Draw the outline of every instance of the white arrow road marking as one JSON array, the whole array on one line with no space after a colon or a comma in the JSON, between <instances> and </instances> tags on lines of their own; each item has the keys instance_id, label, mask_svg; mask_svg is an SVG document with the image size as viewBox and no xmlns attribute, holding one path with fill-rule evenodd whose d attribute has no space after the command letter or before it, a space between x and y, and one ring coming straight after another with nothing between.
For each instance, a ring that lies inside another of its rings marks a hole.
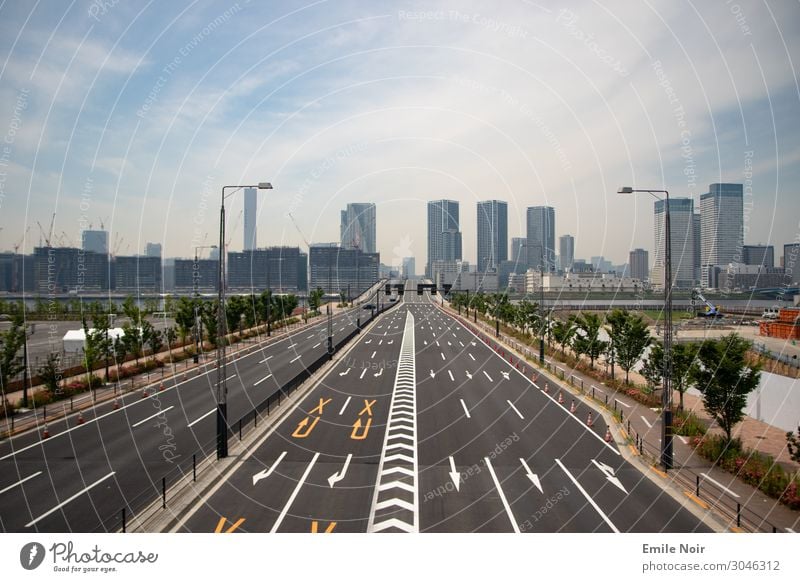
<instances>
[{"instance_id":1,"label":"white arrow road marking","mask_svg":"<svg viewBox=\"0 0 800 582\"><path fill-rule=\"evenodd\" d=\"M470 353L468 353L469 356L474 362L475 360L474 356Z\"/></svg>"},{"instance_id":2,"label":"white arrow road marking","mask_svg":"<svg viewBox=\"0 0 800 582\"><path fill-rule=\"evenodd\" d=\"M86 487L69 498L25 525L26 528L34 525L51 514L57 511L83 494L86 493L104 481L111 477L115 474L114 470L91 485Z\"/></svg>"},{"instance_id":3,"label":"white arrow road marking","mask_svg":"<svg viewBox=\"0 0 800 582\"><path fill-rule=\"evenodd\" d=\"M507 402L514 411L520 418L520 419L524 419L523 415L521 413L510 400L507 400Z\"/></svg>"},{"instance_id":4,"label":"white arrow road marking","mask_svg":"<svg viewBox=\"0 0 800 582\"><path fill-rule=\"evenodd\" d=\"M372 342L372 339L368 339L370 340L367 340L363 343L368 344Z\"/></svg>"},{"instance_id":5,"label":"white arrow road marking","mask_svg":"<svg viewBox=\"0 0 800 582\"><path fill-rule=\"evenodd\" d=\"M328 479L329 486L332 488L334 484L342 480L345 476L351 460L352 458L352 454L348 454L345 461L343 468L338 472L331 475Z\"/></svg>"},{"instance_id":6,"label":"white arrow road marking","mask_svg":"<svg viewBox=\"0 0 800 582\"><path fill-rule=\"evenodd\" d=\"M428 342L425 340L423 340L424 345L428 345Z\"/></svg>"},{"instance_id":7,"label":"white arrow road marking","mask_svg":"<svg viewBox=\"0 0 800 582\"><path fill-rule=\"evenodd\" d=\"M41 474L41 470L36 472L27 477L1 490L0 491L0 495L8 491Z\"/></svg>"},{"instance_id":8,"label":"white arrow road marking","mask_svg":"<svg viewBox=\"0 0 800 582\"><path fill-rule=\"evenodd\" d=\"M509 380L509 372L501 371L501 376L502 374L505 380Z\"/></svg>"},{"instance_id":9,"label":"white arrow road marking","mask_svg":"<svg viewBox=\"0 0 800 582\"><path fill-rule=\"evenodd\" d=\"M318 451L312 459L296 486L278 518L271 528L270 533L275 533L278 529L286 515L290 507L294 501L312 468L320 455Z\"/></svg>"},{"instance_id":10,"label":"white arrow road marking","mask_svg":"<svg viewBox=\"0 0 800 582\"><path fill-rule=\"evenodd\" d=\"M712 478L706 473L701 473L705 480L709 481L726 492L734 497L739 498L740 496L736 493L723 485Z\"/></svg>"},{"instance_id":11,"label":"white arrow road marking","mask_svg":"<svg viewBox=\"0 0 800 582\"><path fill-rule=\"evenodd\" d=\"M265 469L257 473L252 476L252 483L254 487L259 481L268 477L276 468L285 456L286 456L287 452L283 451L272 465L267 469Z\"/></svg>"},{"instance_id":12,"label":"white arrow road marking","mask_svg":"<svg viewBox=\"0 0 800 582\"><path fill-rule=\"evenodd\" d=\"M145 423L150 420L159 416L164 413L175 407L170 405L169 407L162 409L158 412L130 426L133 428L135 428Z\"/></svg>"},{"instance_id":13,"label":"white arrow road marking","mask_svg":"<svg viewBox=\"0 0 800 582\"><path fill-rule=\"evenodd\" d=\"M613 484L621 490L626 494L628 494L627 490L623 486L620 481L615 475L614 469L608 465L597 461L592 458L592 463L605 474L607 480Z\"/></svg>"},{"instance_id":14,"label":"white arrow road marking","mask_svg":"<svg viewBox=\"0 0 800 582\"><path fill-rule=\"evenodd\" d=\"M430 377L433 378L435 377L435 374L433 370L431 368L430 373Z\"/></svg>"},{"instance_id":15,"label":"white arrow road marking","mask_svg":"<svg viewBox=\"0 0 800 582\"><path fill-rule=\"evenodd\" d=\"M643 421L648 427L648 428L652 428L653 425L642 415L641 418Z\"/></svg>"},{"instance_id":16,"label":"white arrow road marking","mask_svg":"<svg viewBox=\"0 0 800 582\"><path fill-rule=\"evenodd\" d=\"M471 418L469 411L463 399L460 399L461 404L464 410L466 418Z\"/></svg>"},{"instance_id":17,"label":"white arrow road marking","mask_svg":"<svg viewBox=\"0 0 800 582\"><path fill-rule=\"evenodd\" d=\"M449 370L448 369L448 373L450 377L451 381L454 381L455 380L453 375L451 371Z\"/></svg>"},{"instance_id":18,"label":"white arrow road marking","mask_svg":"<svg viewBox=\"0 0 800 582\"><path fill-rule=\"evenodd\" d=\"M519 527L510 507L493 468L489 457L484 457L484 461L490 473L502 503L510 520L514 533L520 533Z\"/></svg>"},{"instance_id":19,"label":"white arrow road marking","mask_svg":"<svg viewBox=\"0 0 800 582\"><path fill-rule=\"evenodd\" d=\"M483 372L486 377L487 377L490 382L494 381L493 380L488 373L484 370Z\"/></svg>"},{"instance_id":20,"label":"white arrow road marking","mask_svg":"<svg viewBox=\"0 0 800 582\"><path fill-rule=\"evenodd\" d=\"M367 368L364 368L361 373L359 379L363 379L364 376L367 370Z\"/></svg>"},{"instance_id":21,"label":"white arrow road marking","mask_svg":"<svg viewBox=\"0 0 800 582\"><path fill-rule=\"evenodd\" d=\"M374 377L378 377L382 375L384 367L380 367L378 372L374 374Z\"/></svg>"},{"instance_id":22,"label":"white arrow road marking","mask_svg":"<svg viewBox=\"0 0 800 582\"><path fill-rule=\"evenodd\" d=\"M519 458L520 461L525 471L526 475L531 481L536 488L543 494L543 490L539 478L537 474L533 473L526 461L522 458Z\"/></svg>"},{"instance_id":23,"label":"white arrow road marking","mask_svg":"<svg viewBox=\"0 0 800 582\"><path fill-rule=\"evenodd\" d=\"M340 372L339 374L340 376L344 376L348 374L350 370L349 366L344 372Z\"/></svg>"},{"instance_id":24,"label":"white arrow road marking","mask_svg":"<svg viewBox=\"0 0 800 582\"><path fill-rule=\"evenodd\" d=\"M467 378L471 380L473 377L473 375L468 371L466 371Z\"/></svg>"},{"instance_id":25,"label":"white arrow road marking","mask_svg":"<svg viewBox=\"0 0 800 582\"><path fill-rule=\"evenodd\" d=\"M475 346L476 346L476 342L475 341L471 341L470 344L470 345Z\"/></svg>"},{"instance_id":26,"label":"white arrow road marking","mask_svg":"<svg viewBox=\"0 0 800 582\"><path fill-rule=\"evenodd\" d=\"M561 462L559 458L554 460L567 475L569 479L573 482L578 489L592 506L615 533L621 533L618 529L611 521L608 517L599 507L575 478L566 468Z\"/></svg>"},{"instance_id":27,"label":"white arrow road marking","mask_svg":"<svg viewBox=\"0 0 800 582\"><path fill-rule=\"evenodd\" d=\"M451 470L449 474L453 482L457 492L460 491L460 479L461 477L460 472L457 471L454 460L453 456L449 456L449 461Z\"/></svg>"},{"instance_id":28,"label":"white arrow road marking","mask_svg":"<svg viewBox=\"0 0 800 582\"><path fill-rule=\"evenodd\" d=\"M392 340L388 340L387 343L387 345L389 345L393 344L393 340L394 342L393 338Z\"/></svg>"},{"instance_id":29,"label":"white arrow road marking","mask_svg":"<svg viewBox=\"0 0 800 582\"><path fill-rule=\"evenodd\" d=\"M339 415L342 415L347 407L349 403L351 400L351 396L348 396L346 400L339 413Z\"/></svg>"}]
</instances>

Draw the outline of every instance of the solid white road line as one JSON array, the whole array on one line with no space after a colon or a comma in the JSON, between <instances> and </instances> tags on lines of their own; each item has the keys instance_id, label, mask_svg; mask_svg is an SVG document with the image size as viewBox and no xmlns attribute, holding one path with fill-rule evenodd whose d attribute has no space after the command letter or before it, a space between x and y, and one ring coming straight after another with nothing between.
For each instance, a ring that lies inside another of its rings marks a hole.
<instances>
[{"instance_id":1,"label":"solid white road line","mask_svg":"<svg viewBox=\"0 0 800 582\"><path fill-rule=\"evenodd\" d=\"M449 370L448 369L448 373L450 377L451 381L455 381L454 377L451 371Z\"/></svg>"},{"instance_id":2,"label":"solid white road line","mask_svg":"<svg viewBox=\"0 0 800 582\"><path fill-rule=\"evenodd\" d=\"M86 487L66 500L56 506L32 521L25 525L26 528L34 525L40 521L58 510L85 493L86 493L104 481L113 476L116 472L112 471L91 485Z\"/></svg>"},{"instance_id":3,"label":"solid white road line","mask_svg":"<svg viewBox=\"0 0 800 582\"><path fill-rule=\"evenodd\" d=\"M737 498L741 497L738 494L731 490L712 478L706 473L701 473L705 480L709 481L732 496Z\"/></svg>"},{"instance_id":4,"label":"solid white road line","mask_svg":"<svg viewBox=\"0 0 800 582\"><path fill-rule=\"evenodd\" d=\"M616 402L621 405L627 408L631 408L631 405L628 404L623 402L618 399L615 399Z\"/></svg>"},{"instance_id":5,"label":"solid white road line","mask_svg":"<svg viewBox=\"0 0 800 582\"><path fill-rule=\"evenodd\" d=\"M374 359L377 352L378 351L373 351L371 356L370 359Z\"/></svg>"},{"instance_id":6,"label":"solid white road line","mask_svg":"<svg viewBox=\"0 0 800 582\"><path fill-rule=\"evenodd\" d=\"M312 468L320 455L318 451L314 456L300 479L278 518L271 528L270 533L276 533L286 515L290 507L294 501Z\"/></svg>"},{"instance_id":7,"label":"solid white road line","mask_svg":"<svg viewBox=\"0 0 800 582\"><path fill-rule=\"evenodd\" d=\"M313 346L312 345L312 349L314 349L321 345L321 342L319 342Z\"/></svg>"},{"instance_id":8,"label":"solid white road line","mask_svg":"<svg viewBox=\"0 0 800 582\"><path fill-rule=\"evenodd\" d=\"M293 363L298 360L303 356L299 355L297 356L291 360L290 359L290 363Z\"/></svg>"},{"instance_id":9,"label":"solid white road line","mask_svg":"<svg viewBox=\"0 0 800 582\"><path fill-rule=\"evenodd\" d=\"M510 520L514 533L520 533L519 527L510 507L493 468L489 457L484 457L484 461L488 468L503 505Z\"/></svg>"},{"instance_id":10,"label":"solid white road line","mask_svg":"<svg viewBox=\"0 0 800 582\"><path fill-rule=\"evenodd\" d=\"M524 419L523 415L521 413L510 400L506 400L509 405L520 418L520 419Z\"/></svg>"},{"instance_id":11,"label":"solid white road line","mask_svg":"<svg viewBox=\"0 0 800 582\"><path fill-rule=\"evenodd\" d=\"M461 404L464 410L466 418L471 418L469 411L463 399L460 399Z\"/></svg>"},{"instance_id":12,"label":"solid white road line","mask_svg":"<svg viewBox=\"0 0 800 582\"><path fill-rule=\"evenodd\" d=\"M1 490L0 491L0 495L14 488L35 477L41 474L43 471L38 471L34 473L27 477Z\"/></svg>"},{"instance_id":13,"label":"solid white road line","mask_svg":"<svg viewBox=\"0 0 800 582\"><path fill-rule=\"evenodd\" d=\"M648 428L652 428L653 425L642 415L640 416L643 421L648 427Z\"/></svg>"},{"instance_id":14,"label":"solid white road line","mask_svg":"<svg viewBox=\"0 0 800 582\"><path fill-rule=\"evenodd\" d=\"M175 407L173 406L168 407L160 410L156 413L132 425L131 425L133 429L147 422L152 419L157 417Z\"/></svg>"},{"instance_id":15,"label":"solid white road line","mask_svg":"<svg viewBox=\"0 0 800 582\"><path fill-rule=\"evenodd\" d=\"M484 370L483 372L484 374L488 379L491 383L493 381L492 379L486 371Z\"/></svg>"},{"instance_id":16,"label":"solid white road line","mask_svg":"<svg viewBox=\"0 0 800 582\"><path fill-rule=\"evenodd\" d=\"M261 383L270 378L273 374L271 373L269 374L263 378L255 382L253 386L257 386Z\"/></svg>"},{"instance_id":17,"label":"solid white road line","mask_svg":"<svg viewBox=\"0 0 800 582\"><path fill-rule=\"evenodd\" d=\"M468 353L469 356L474 362L475 360L474 356L470 353Z\"/></svg>"},{"instance_id":18,"label":"solid white road line","mask_svg":"<svg viewBox=\"0 0 800 582\"><path fill-rule=\"evenodd\" d=\"M259 363L264 363L268 361L269 359L273 358L273 355L271 355L259 361Z\"/></svg>"},{"instance_id":19,"label":"solid white road line","mask_svg":"<svg viewBox=\"0 0 800 582\"><path fill-rule=\"evenodd\" d=\"M364 368L361 373L359 378L362 380L367 370L367 368Z\"/></svg>"},{"instance_id":20,"label":"solid white road line","mask_svg":"<svg viewBox=\"0 0 800 582\"><path fill-rule=\"evenodd\" d=\"M193 421L187 425L187 428L191 428L191 427L207 417L214 413L218 409L214 408L200 417Z\"/></svg>"},{"instance_id":21,"label":"solid white road line","mask_svg":"<svg viewBox=\"0 0 800 582\"><path fill-rule=\"evenodd\" d=\"M445 356L444 354L440 352L440 353L442 360L445 360Z\"/></svg>"},{"instance_id":22,"label":"solid white road line","mask_svg":"<svg viewBox=\"0 0 800 582\"><path fill-rule=\"evenodd\" d=\"M351 400L351 396L348 396L346 400L339 413L339 415L342 415L347 407L349 403Z\"/></svg>"},{"instance_id":23,"label":"solid white road line","mask_svg":"<svg viewBox=\"0 0 800 582\"><path fill-rule=\"evenodd\" d=\"M619 529L614 525L608 517L599 507L575 478L566 468L561 462L559 458L554 460L559 466L592 506L615 533L620 533Z\"/></svg>"}]
</instances>

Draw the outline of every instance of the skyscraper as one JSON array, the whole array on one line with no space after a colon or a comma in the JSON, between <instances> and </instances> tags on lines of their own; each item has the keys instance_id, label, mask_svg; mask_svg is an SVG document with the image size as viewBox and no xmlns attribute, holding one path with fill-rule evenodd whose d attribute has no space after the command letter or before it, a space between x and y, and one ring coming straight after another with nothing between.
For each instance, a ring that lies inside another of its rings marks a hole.
<instances>
[{"instance_id":1,"label":"skyscraper","mask_svg":"<svg viewBox=\"0 0 800 582\"><path fill-rule=\"evenodd\" d=\"M701 286L709 286L708 272L713 266L730 264L741 260L741 251L743 243L743 184L718 183L709 185L709 192L700 196L701 230Z\"/></svg>"},{"instance_id":2,"label":"skyscraper","mask_svg":"<svg viewBox=\"0 0 800 582\"><path fill-rule=\"evenodd\" d=\"M416 276L415 257L404 257L402 260L401 277L404 279L414 279Z\"/></svg>"},{"instance_id":3,"label":"skyscraper","mask_svg":"<svg viewBox=\"0 0 800 582\"><path fill-rule=\"evenodd\" d=\"M374 203L349 203L340 214L340 241L342 249L358 249L366 253L376 253L376 207Z\"/></svg>"},{"instance_id":4,"label":"skyscraper","mask_svg":"<svg viewBox=\"0 0 800 582\"><path fill-rule=\"evenodd\" d=\"M747 265L754 265L766 267L774 267L774 247L771 245L744 245L742 249L742 259L740 262Z\"/></svg>"},{"instance_id":5,"label":"skyscraper","mask_svg":"<svg viewBox=\"0 0 800 582\"><path fill-rule=\"evenodd\" d=\"M244 191L244 231L243 250L252 250L257 248L257 232L256 228L257 210L257 188L246 188Z\"/></svg>"},{"instance_id":6,"label":"skyscraper","mask_svg":"<svg viewBox=\"0 0 800 582\"><path fill-rule=\"evenodd\" d=\"M145 256L150 257L162 257L162 247L161 243L153 243L147 242L145 249Z\"/></svg>"},{"instance_id":7,"label":"skyscraper","mask_svg":"<svg viewBox=\"0 0 800 582\"><path fill-rule=\"evenodd\" d=\"M545 270L555 271L555 212L553 207L545 206L527 208L527 240L528 262L529 267L537 269L541 267L543 258Z\"/></svg>"},{"instance_id":8,"label":"skyscraper","mask_svg":"<svg viewBox=\"0 0 800 582\"><path fill-rule=\"evenodd\" d=\"M699 213L695 212L693 215L693 239L694 273L695 285L700 283L702 270L701 267L702 263L701 250L701 217Z\"/></svg>"},{"instance_id":9,"label":"skyscraper","mask_svg":"<svg viewBox=\"0 0 800 582\"><path fill-rule=\"evenodd\" d=\"M575 240L573 236L568 234L566 234L559 237L559 254L560 268L565 271L569 271L574 261L574 250Z\"/></svg>"},{"instance_id":10,"label":"skyscraper","mask_svg":"<svg viewBox=\"0 0 800 582\"><path fill-rule=\"evenodd\" d=\"M631 278L643 281L649 279L649 254L646 250L639 248L632 250L629 254L629 270Z\"/></svg>"},{"instance_id":11,"label":"skyscraper","mask_svg":"<svg viewBox=\"0 0 800 582\"><path fill-rule=\"evenodd\" d=\"M459 229L459 202L450 200L429 201L427 207L428 217L428 253L426 267L426 277L432 277L431 267L435 261L460 261L462 257L462 244L461 233Z\"/></svg>"},{"instance_id":12,"label":"skyscraper","mask_svg":"<svg viewBox=\"0 0 800 582\"><path fill-rule=\"evenodd\" d=\"M508 259L508 234L507 203L503 201L490 200L477 202L477 267L479 272L485 272L490 269L497 270L500 263Z\"/></svg>"},{"instance_id":13,"label":"skyscraper","mask_svg":"<svg viewBox=\"0 0 800 582\"><path fill-rule=\"evenodd\" d=\"M92 252L103 254L108 254L108 232L103 230L82 230L82 250Z\"/></svg>"},{"instance_id":14,"label":"skyscraper","mask_svg":"<svg viewBox=\"0 0 800 582\"><path fill-rule=\"evenodd\" d=\"M528 266L527 241L527 237L515 237L511 239L511 259L514 264L514 273L523 273L527 270Z\"/></svg>"},{"instance_id":15,"label":"skyscraper","mask_svg":"<svg viewBox=\"0 0 800 582\"><path fill-rule=\"evenodd\" d=\"M692 198L671 198L670 203L671 237L671 254L673 286L680 288L693 288L695 283L694 222L694 204ZM665 281L664 275L665 261L665 234L666 200L657 200L654 205L655 219L654 223L655 253L651 280L653 287L663 289Z\"/></svg>"}]
</instances>

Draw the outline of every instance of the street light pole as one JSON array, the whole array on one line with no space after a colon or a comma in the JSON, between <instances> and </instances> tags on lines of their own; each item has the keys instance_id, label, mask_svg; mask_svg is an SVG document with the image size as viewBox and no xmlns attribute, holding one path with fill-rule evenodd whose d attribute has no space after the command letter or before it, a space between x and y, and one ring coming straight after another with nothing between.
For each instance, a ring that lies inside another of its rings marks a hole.
<instances>
[{"instance_id":1,"label":"street light pole","mask_svg":"<svg viewBox=\"0 0 800 582\"><path fill-rule=\"evenodd\" d=\"M216 396L217 402L217 459L227 458L228 453L227 399L226 374L226 348L225 289L225 211L224 202L226 197L225 189L234 189L233 193L244 188L272 189L272 185L267 182L261 182L257 185L245 185L223 186L221 193L219 255L218 282L218 304L217 377L217 392Z\"/></svg>"},{"instance_id":2,"label":"street light pole","mask_svg":"<svg viewBox=\"0 0 800 582\"><path fill-rule=\"evenodd\" d=\"M661 449L661 466L666 470L673 468L672 395L672 296L672 287L671 226L669 192L665 190L635 189L631 187L621 187L617 193L626 194L642 192L647 193L665 204L664 229L665 227L664 290L665 313L664 318L664 354L663 377L662 406ZM664 194L664 199L660 198L655 194Z\"/></svg>"},{"instance_id":3,"label":"street light pole","mask_svg":"<svg viewBox=\"0 0 800 582\"><path fill-rule=\"evenodd\" d=\"M193 358L193 363L199 363L199 356L202 343L202 320L199 314L199 279L198 254L198 249L213 249L218 248L214 245L200 245L194 247L193 284L194 305L193 308L195 320L194 320L195 351Z\"/></svg>"},{"instance_id":4,"label":"street light pole","mask_svg":"<svg viewBox=\"0 0 800 582\"><path fill-rule=\"evenodd\" d=\"M545 331L544 324L545 326L544 313L544 252L543 247L540 247L541 252L540 275L540 325L539 358L539 362L542 367L545 363L545 342L544 337Z\"/></svg>"}]
</instances>

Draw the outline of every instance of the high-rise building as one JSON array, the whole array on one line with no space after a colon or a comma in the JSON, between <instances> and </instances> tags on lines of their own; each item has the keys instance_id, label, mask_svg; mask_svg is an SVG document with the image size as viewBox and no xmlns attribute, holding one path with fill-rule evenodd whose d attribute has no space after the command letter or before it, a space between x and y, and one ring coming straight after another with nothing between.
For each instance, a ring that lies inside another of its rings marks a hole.
<instances>
[{"instance_id":1,"label":"high-rise building","mask_svg":"<svg viewBox=\"0 0 800 582\"><path fill-rule=\"evenodd\" d=\"M673 286L680 288L691 288L695 287L694 242L694 204L692 198L672 198L669 202L671 229L671 255ZM665 265L665 234L666 200L657 200L654 205L655 217L654 225L655 253L651 281L653 287L663 289L665 281L664 269Z\"/></svg>"},{"instance_id":2,"label":"high-rise building","mask_svg":"<svg viewBox=\"0 0 800 582\"><path fill-rule=\"evenodd\" d=\"M740 261L743 238L743 184L716 183L709 186L709 192L701 195L700 200L701 228L701 285L705 287L709 286L707 274L709 268L716 265L726 265Z\"/></svg>"},{"instance_id":3,"label":"high-rise building","mask_svg":"<svg viewBox=\"0 0 800 582\"><path fill-rule=\"evenodd\" d=\"M559 237L559 260L560 268L565 272L570 270L574 261L574 254L575 240L573 236L568 234L566 234Z\"/></svg>"},{"instance_id":4,"label":"high-rise building","mask_svg":"<svg viewBox=\"0 0 800 582\"><path fill-rule=\"evenodd\" d=\"M477 267L479 272L484 272L488 270L497 270L500 263L508 259L508 226L507 203L503 201L493 200L477 202Z\"/></svg>"},{"instance_id":5,"label":"high-rise building","mask_svg":"<svg viewBox=\"0 0 800 582\"><path fill-rule=\"evenodd\" d=\"M553 207L545 206L527 207L527 244L528 264L529 268L540 269L543 265L545 270L554 271L556 262L555 241L555 211Z\"/></svg>"},{"instance_id":6,"label":"high-rise building","mask_svg":"<svg viewBox=\"0 0 800 582\"><path fill-rule=\"evenodd\" d=\"M306 252L300 251L298 255L297 277L298 283L297 282L298 291L308 291L308 255Z\"/></svg>"},{"instance_id":7,"label":"high-rise building","mask_svg":"<svg viewBox=\"0 0 800 582\"><path fill-rule=\"evenodd\" d=\"M257 188L246 188L244 191L244 212L243 210L244 229L243 250L252 250L257 248Z\"/></svg>"},{"instance_id":8,"label":"high-rise building","mask_svg":"<svg viewBox=\"0 0 800 582\"><path fill-rule=\"evenodd\" d=\"M783 265L785 273L785 285L795 285L800 284L800 242L794 242L796 243L784 244Z\"/></svg>"},{"instance_id":9,"label":"high-rise building","mask_svg":"<svg viewBox=\"0 0 800 582\"><path fill-rule=\"evenodd\" d=\"M702 226L701 215L695 211L692 218L693 234L693 256L695 285L699 284L702 272L701 239Z\"/></svg>"},{"instance_id":10,"label":"high-rise building","mask_svg":"<svg viewBox=\"0 0 800 582\"><path fill-rule=\"evenodd\" d=\"M162 292L162 266L160 257L142 256L116 256L113 261L114 273L113 286L116 291L151 292Z\"/></svg>"},{"instance_id":11,"label":"high-rise building","mask_svg":"<svg viewBox=\"0 0 800 582\"><path fill-rule=\"evenodd\" d=\"M637 279L641 281L646 281L649 277L649 254L646 250L639 248L632 250L629 254L629 271L631 279Z\"/></svg>"},{"instance_id":12,"label":"high-rise building","mask_svg":"<svg viewBox=\"0 0 800 582\"><path fill-rule=\"evenodd\" d=\"M747 265L755 265L767 267L775 267L774 254L774 247L771 245L744 245L742 248L742 259L740 262Z\"/></svg>"},{"instance_id":13,"label":"high-rise building","mask_svg":"<svg viewBox=\"0 0 800 582\"><path fill-rule=\"evenodd\" d=\"M415 257L404 257L402 260L402 270L401 275L403 279L414 279L416 276Z\"/></svg>"},{"instance_id":14,"label":"high-rise building","mask_svg":"<svg viewBox=\"0 0 800 582\"><path fill-rule=\"evenodd\" d=\"M359 295L377 282L379 275L380 253L365 253L357 249L344 249L335 243L317 243L310 246L309 252L310 290L321 288L327 294L349 293L351 298Z\"/></svg>"},{"instance_id":15,"label":"high-rise building","mask_svg":"<svg viewBox=\"0 0 800 582\"><path fill-rule=\"evenodd\" d=\"M268 288L277 293L294 292L300 288L299 283L298 268L300 251L298 247L271 247L267 248L247 250L240 252L228 251L227 268L227 280L229 289L247 290L252 293L259 293Z\"/></svg>"},{"instance_id":16,"label":"high-rise building","mask_svg":"<svg viewBox=\"0 0 800 582\"><path fill-rule=\"evenodd\" d=\"M82 250L102 254L108 254L108 232L103 230L82 230Z\"/></svg>"},{"instance_id":17,"label":"high-rise building","mask_svg":"<svg viewBox=\"0 0 800 582\"><path fill-rule=\"evenodd\" d=\"M33 259L35 261L34 270L35 289L40 293L57 292L55 293L69 292L79 294L89 291L101 291L108 290L110 274L108 254L67 247L35 247Z\"/></svg>"},{"instance_id":18,"label":"high-rise building","mask_svg":"<svg viewBox=\"0 0 800 582\"><path fill-rule=\"evenodd\" d=\"M157 257L162 258L162 247L161 243L153 243L147 242L145 249L145 255L148 257Z\"/></svg>"},{"instance_id":19,"label":"high-rise building","mask_svg":"<svg viewBox=\"0 0 800 582\"><path fill-rule=\"evenodd\" d=\"M523 237L515 237L511 239L511 259L515 266L513 271L516 273L524 273L528 267L527 238Z\"/></svg>"},{"instance_id":20,"label":"high-rise building","mask_svg":"<svg viewBox=\"0 0 800 582\"><path fill-rule=\"evenodd\" d=\"M427 206L428 252L426 267L426 277L432 277L432 266L435 261L460 261L462 257L462 240L459 228L459 202L450 200L429 201Z\"/></svg>"},{"instance_id":21,"label":"high-rise building","mask_svg":"<svg viewBox=\"0 0 800 582\"><path fill-rule=\"evenodd\" d=\"M174 288L179 291L204 292L218 291L219 273L219 263L218 259L198 259L195 263L194 259L174 259Z\"/></svg>"},{"instance_id":22,"label":"high-rise building","mask_svg":"<svg viewBox=\"0 0 800 582\"><path fill-rule=\"evenodd\" d=\"M374 203L349 203L340 214L340 241L342 249L358 249L366 253L376 253L376 207Z\"/></svg>"}]
</instances>

